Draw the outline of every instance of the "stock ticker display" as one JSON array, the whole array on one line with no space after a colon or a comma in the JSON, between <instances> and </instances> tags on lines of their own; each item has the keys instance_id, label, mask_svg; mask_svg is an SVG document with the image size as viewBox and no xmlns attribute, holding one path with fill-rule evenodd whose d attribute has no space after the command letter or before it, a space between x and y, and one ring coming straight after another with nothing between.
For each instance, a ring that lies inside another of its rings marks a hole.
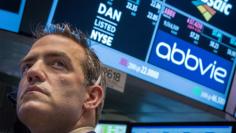
<instances>
[{"instance_id":1,"label":"stock ticker display","mask_svg":"<svg viewBox=\"0 0 236 133\"><path fill-rule=\"evenodd\" d=\"M103 62L105 64L152 83L180 94L222 110L226 102L233 70L234 70L234 61L236 54L235 22L236 12L234 6L236 1L230 0L183 0L179 1L167 0L124 0L120 1L108 0L103 0L95 1L91 0L81 1L73 0L69 1L55 0L54 5L51 11L51 15L48 20L48 24L60 22L68 22L76 26L89 35L92 46Z\"/></svg>"}]
</instances>

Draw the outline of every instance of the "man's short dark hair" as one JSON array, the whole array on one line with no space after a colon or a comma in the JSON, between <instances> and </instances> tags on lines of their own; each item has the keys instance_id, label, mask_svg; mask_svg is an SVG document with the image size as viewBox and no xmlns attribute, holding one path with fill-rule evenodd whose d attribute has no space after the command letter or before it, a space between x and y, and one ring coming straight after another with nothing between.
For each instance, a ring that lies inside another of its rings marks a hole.
<instances>
[{"instance_id":1,"label":"man's short dark hair","mask_svg":"<svg viewBox=\"0 0 236 133\"><path fill-rule=\"evenodd\" d=\"M41 26L37 27L35 32L33 33L37 40L47 35L60 35L64 37L66 37L73 40L74 41L79 45L83 47L84 50L86 55L85 57L86 59L82 62L81 63L82 68L85 78L85 85L88 86L94 85L95 83L99 81L99 86L100 84L103 89L105 94L106 84L104 73L104 69L99 59L95 53L91 48L90 50L89 40L85 34L82 31L75 28L68 24L64 23L60 24L53 24L46 26L47 27ZM100 104L96 110L96 121L95 126L98 121L104 104L104 98L101 104Z\"/></svg>"}]
</instances>

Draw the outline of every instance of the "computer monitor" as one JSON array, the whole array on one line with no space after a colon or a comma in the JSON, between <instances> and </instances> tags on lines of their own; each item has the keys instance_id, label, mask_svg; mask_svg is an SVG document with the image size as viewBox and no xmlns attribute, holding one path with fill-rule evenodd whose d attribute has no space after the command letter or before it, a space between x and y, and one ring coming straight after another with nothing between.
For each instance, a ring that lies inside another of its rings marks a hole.
<instances>
[{"instance_id":1,"label":"computer monitor","mask_svg":"<svg viewBox=\"0 0 236 133\"><path fill-rule=\"evenodd\" d=\"M122 71L156 85L200 102L218 109L223 110L225 106L234 69L234 60L236 56L236 50L235 23L236 12L233 7L236 3L234 0L224 1L225 11L223 7L218 10L218 8L205 0L182 0L181 2L170 0L153 0L149 1L131 0L124 1L102 0L95 1L91 0L77 1L79 0L61 1L54 0L54 5L52 8L47 24L66 22L78 27L83 31L87 33L90 38L92 47L104 64Z\"/></svg>"},{"instance_id":2,"label":"computer monitor","mask_svg":"<svg viewBox=\"0 0 236 133\"><path fill-rule=\"evenodd\" d=\"M130 132L133 133L234 133L235 130L233 126L233 121L232 123L230 122L192 122L188 123L151 123L133 124L130 129Z\"/></svg>"},{"instance_id":3,"label":"computer monitor","mask_svg":"<svg viewBox=\"0 0 236 133\"><path fill-rule=\"evenodd\" d=\"M58 0L51 0L43 3L39 8L37 1L32 2L27 5L29 7L36 4L37 9L33 9L24 13L24 22L21 26L23 32L32 31L32 28L31 18L26 18L29 16L33 17L37 23L42 19L47 18L47 24L66 22L78 27L90 36L91 46L105 65L114 68L163 88L221 110L224 110L229 92L235 66L234 62L236 55L236 40L235 33L236 29L234 25L236 22L236 13L235 9L236 1L232 0L223 1L221 0L216 1L198 0L182 0L182 2L171 0L153 0L149 1L145 0L129 0L125 1L103 0L94 1L92 0L72 0L68 1ZM6 21L10 21L17 25L16 29L11 31L17 31L19 27L19 22L23 11L25 0L18 0L18 7L13 9L9 7L17 4L6 1L11 6L2 6L0 3L0 26L3 22L1 29L9 25ZM9 17L13 14L18 16L17 21L4 17ZM120 77L115 77L118 82ZM30 24L31 27L26 30Z\"/></svg>"},{"instance_id":4,"label":"computer monitor","mask_svg":"<svg viewBox=\"0 0 236 133\"><path fill-rule=\"evenodd\" d=\"M107 121L100 121L97 125L95 129L95 132L98 133L127 133L127 128L128 124L127 122L123 122Z\"/></svg>"}]
</instances>

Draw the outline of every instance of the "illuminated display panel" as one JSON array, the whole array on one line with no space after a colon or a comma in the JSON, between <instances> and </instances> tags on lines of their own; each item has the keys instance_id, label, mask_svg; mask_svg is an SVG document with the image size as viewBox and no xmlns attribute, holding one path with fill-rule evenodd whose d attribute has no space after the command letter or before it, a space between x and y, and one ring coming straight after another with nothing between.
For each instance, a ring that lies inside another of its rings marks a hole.
<instances>
[{"instance_id":1,"label":"illuminated display panel","mask_svg":"<svg viewBox=\"0 0 236 133\"><path fill-rule=\"evenodd\" d=\"M159 0L142 1L140 0L126 0L120 1L106 0L102 0L95 2L91 0L83 1L71 0L73 1L58 1L52 9L48 24L60 22L68 22L78 27L90 36L92 46L104 64L121 70L127 73L185 96L219 109L223 110L225 105L228 93L234 67L233 62L236 55L235 46L236 48L236 39L234 35L230 34L232 29L234 29L234 24L229 22L223 26L218 22L214 26L212 22L219 21L230 19L236 17L233 7L225 9L226 16L221 14L216 10L214 16L202 15L203 8L199 8L202 6L208 10L213 11L210 7L199 1L193 0L191 1L187 0L183 1L184 7L179 4L183 2ZM233 3L232 0L228 0L229 3Z\"/></svg>"},{"instance_id":2,"label":"illuminated display panel","mask_svg":"<svg viewBox=\"0 0 236 133\"><path fill-rule=\"evenodd\" d=\"M106 122L108 123L101 123L97 124L96 129L95 127L95 132L98 133L126 133L127 131L127 126L126 124L110 123Z\"/></svg>"},{"instance_id":3,"label":"illuminated display panel","mask_svg":"<svg viewBox=\"0 0 236 133\"><path fill-rule=\"evenodd\" d=\"M185 4L183 4L180 2L176 2L172 0L166 0L166 3L168 3L168 5L175 7L188 13L195 17L196 17L206 22L227 32L235 35L235 32L236 28L232 25L236 23L236 20L232 18L236 15L236 9L234 6L236 5L236 1L232 0L191 0L185 1ZM190 5L189 6L185 6L186 3L186 5ZM221 37L225 37L227 36L223 36Z\"/></svg>"},{"instance_id":4,"label":"illuminated display panel","mask_svg":"<svg viewBox=\"0 0 236 133\"><path fill-rule=\"evenodd\" d=\"M212 126L214 125L208 126L202 126L194 125L196 126L191 125L193 126L136 126L132 127L131 132L132 133L232 133L232 126Z\"/></svg>"},{"instance_id":5,"label":"illuminated display panel","mask_svg":"<svg viewBox=\"0 0 236 133\"><path fill-rule=\"evenodd\" d=\"M2 0L0 4L0 19L1 17L0 25L0 29L2 29L14 32L18 32L19 30L20 25L26 1L27 0Z\"/></svg>"}]
</instances>

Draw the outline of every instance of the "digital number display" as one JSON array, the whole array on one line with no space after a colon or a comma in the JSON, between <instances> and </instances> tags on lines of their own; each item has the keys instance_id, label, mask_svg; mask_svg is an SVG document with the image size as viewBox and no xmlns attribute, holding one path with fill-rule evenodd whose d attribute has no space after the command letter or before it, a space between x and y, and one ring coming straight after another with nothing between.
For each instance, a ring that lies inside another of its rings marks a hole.
<instances>
[{"instance_id":1,"label":"digital number display","mask_svg":"<svg viewBox=\"0 0 236 133\"><path fill-rule=\"evenodd\" d=\"M234 21L232 18L236 17L233 1L229 0L219 7L217 5L206 0L185 0L180 2L169 0L124 0L120 1L106 0L99 0L97 3L91 0L81 1L71 0L73 1L59 1L54 14L48 22L48 24L60 22L68 22L78 27L89 35L91 42L93 48L105 65L110 66L147 81L214 107L218 109L223 109L225 105L234 66L233 66L236 54L236 43ZM222 20L232 20L221 24ZM118 75L113 75L114 79Z\"/></svg>"}]
</instances>

